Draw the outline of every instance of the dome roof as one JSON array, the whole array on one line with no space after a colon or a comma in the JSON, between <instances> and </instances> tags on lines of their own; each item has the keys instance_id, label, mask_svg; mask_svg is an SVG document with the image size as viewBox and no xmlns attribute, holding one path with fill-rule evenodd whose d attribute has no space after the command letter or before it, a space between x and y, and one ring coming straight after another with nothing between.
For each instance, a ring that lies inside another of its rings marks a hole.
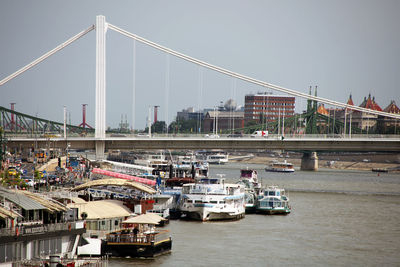
<instances>
[{"instance_id":1,"label":"dome roof","mask_svg":"<svg viewBox=\"0 0 400 267\"><path fill-rule=\"evenodd\" d=\"M235 100L231 99L230 99L226 101L224 105L225 109L228 110L235 110L237 106L237 104Z\"/></svg>"}]
</instances>

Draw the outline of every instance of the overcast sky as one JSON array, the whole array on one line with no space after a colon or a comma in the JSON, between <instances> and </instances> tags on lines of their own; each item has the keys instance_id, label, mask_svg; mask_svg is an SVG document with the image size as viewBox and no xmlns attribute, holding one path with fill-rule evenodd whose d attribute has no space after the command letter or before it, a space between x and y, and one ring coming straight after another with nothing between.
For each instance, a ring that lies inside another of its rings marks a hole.
<instances>
[{"instance_id":1,"label":"overcast sky","mask_svg":"<svg viewBox=\"0 0 400 267\"><path fill-rule=\"evenodd\" d=\"M177 51L221 67L261 80L307 93L310 85L318 85L318 96L346 103L350 92L357 106L370 93L381 107L386 107L393 99L400 105L400 0L273 1L235 1L231 0L175 1L74 1L31 1L1 0L0 8L0 79L4 78L91 25L95 23L96 15L104 15L107 22ZM17 111L61 122L63 118L63 105L67 106L73 125L82 122L81 104L87 104L87 122L94 127L95 99L95 32L93 31L76 42L0 88L0 106L9 107L11 102L15 102ZM179 111L186 107L210 108L233 97L239 105L244 105L244 95L266 90L207 70L203 70L203 79L199 81L199 67L170 56L169 91L166 85L167 55L137 42L136 49L136 76L135 128L144 129L149 106L160 105L159 119L171 122ZM133 40L109 30L107 36L107 126L117 127L123 114L132 123L133 83ZM305 108L306 100L296 99L296 112Z\"/></svg>"}]
</instances>

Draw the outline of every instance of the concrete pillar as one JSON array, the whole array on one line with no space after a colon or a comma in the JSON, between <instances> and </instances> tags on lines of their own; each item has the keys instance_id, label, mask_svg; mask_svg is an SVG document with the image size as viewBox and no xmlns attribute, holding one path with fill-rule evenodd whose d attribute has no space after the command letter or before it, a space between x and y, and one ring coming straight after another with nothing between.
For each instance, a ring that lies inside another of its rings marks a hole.
<instances>
[{"instance_id":1,"label":"concrete pillar","mask_svg":"<svg viewBox=\"0 0 400 267\"><path fill-rule=\"evenodd\" d=\"M106 43L106 24L104 16L97 16L96 19L96 88L95 127L95 138L101 139L105 138L106 118L106 65L105 61Z\"/></svg>"},{"instance_id":2,"label":"concrete pillar","mask_svg":"<svg viewBox=\"0 0 400 267\"><path fill-rule=\"evenodd\" d=\"M317 152L304 152L303 155L301 162L301 170L313 171L317 171L318 169L318 159Z\"/></svg>"},{"instance_id":3,"label":"concrete pillar","mask_svg":"<svg viewBox=\"0 0 400 267\"><path fill-rule=\"evenodd\" d=\"M105 141L101 140L96 140L95 143L96 141L95 147L96 145L96 160L101 160L105 159Z\"/></svg>"}]
</instances>

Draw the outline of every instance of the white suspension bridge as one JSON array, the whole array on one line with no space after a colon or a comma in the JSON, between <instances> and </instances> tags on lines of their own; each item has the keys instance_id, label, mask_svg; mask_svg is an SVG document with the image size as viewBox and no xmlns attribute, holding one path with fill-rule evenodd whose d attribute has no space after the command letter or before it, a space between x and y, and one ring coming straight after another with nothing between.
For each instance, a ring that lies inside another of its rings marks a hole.
<instances>
[{"instance_id":1,"label":"white suspension bridge","mask_svg":"<svg viewBox=\"0 0 400 267\"><path fill-rule=\"evenodd\" d=\"M106 137L106 30L112 30L141 43L145 44L158 50L202 67L228 76L237 79L269 89L275 90L286 94L310 100L314 100L329 105L396 119L400 119L400 114L388 113L364 108L304 93L266 82L225 69L189 56L158 44L106 22L105 16L98 15L95 24L77 34L53 49L0 81L0 87L13 79L84 36L92 30L96 30L96 81L95 138L83 138L67 139L64 121L64 138L56 138L52 141L58 144L57 147L65 147L68 141L74 148L96 149L96 158L103 159L105 149L120 148L174 148L179 149L214 148L237 149L241 148L264 149L274 149L310 151L400 151L400 142L399 138L355 139L347 140L342 138L318 140L311 139L293 140L258 140L242 138L238 140L225 139L215 140L201 138L193 139L168 137L155 139L115 138ZM42 140L25 138L10 138L9 144L29 146L33 142L48 142L48 140Z\"/></svg>"}]
</instances>

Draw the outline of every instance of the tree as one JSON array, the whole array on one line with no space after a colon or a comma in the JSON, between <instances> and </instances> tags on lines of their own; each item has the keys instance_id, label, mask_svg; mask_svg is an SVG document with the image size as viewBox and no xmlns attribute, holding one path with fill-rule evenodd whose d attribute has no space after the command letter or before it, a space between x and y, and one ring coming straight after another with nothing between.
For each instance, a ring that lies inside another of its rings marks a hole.
<instances>
[{"instance_id":1,"label":"tree","mask_svg":"<svg viewBox=\"0 0 400 267\"><path fill-rule=\"evenodd\" d=\"M171 122L171 123L169 126L169 132L176 133L197 133L198 131L198 121L194 119L187 120L181 119L178 118L176 121ZM199 130L202 131L202 129Z\"/></svg>"},{"instance_id":2,"label":"tree","mask_svg":"<svg viewBox=\"0 0 400 267\"><path fill-rule=\"evenodd\" d=\"M151 132L154 133L162 133L166 132L166 123L163 121L158 121L154 123L153 123L151 127ZM148 127L146 127L145 130L145 132L148 132Z\"/></svg>"},{"instance_id":3,"label":"tree","mask_svg":"<svg viewBox=\"0 0 400 267\"><path fill-rule=\"evenodd\" d=\"M3 164L2 164L4 159L6 148L6 140L4 136L4 131L2 127L0 127L0 169L2 168Z\"/></svg>"}]
</instances>

